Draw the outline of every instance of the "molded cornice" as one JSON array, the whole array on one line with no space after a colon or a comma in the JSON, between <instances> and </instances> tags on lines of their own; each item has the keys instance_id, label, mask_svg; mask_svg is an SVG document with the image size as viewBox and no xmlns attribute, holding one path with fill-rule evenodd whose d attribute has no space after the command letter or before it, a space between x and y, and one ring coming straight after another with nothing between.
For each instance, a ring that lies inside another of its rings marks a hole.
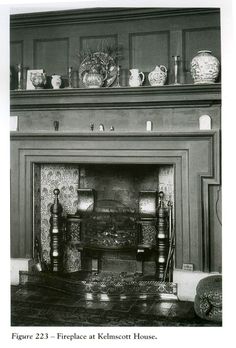
<instances>
[{"instance_id":1,"label":"molded cornice","mask_svg":"<svg viewBox=\"0 0 236 348\"><path fill-rule=\"evenodd\" d=\"M219 8L93 8L91 9L81 9L61 11L42 12L12 15L10 17L10 23L11 29L15 28L24 27L47 26L69 24L89 23L98 22L117 21L146 19L170 16L189 15L213 13L218 13L220 12Z\"/></svg>"}]
</instances>

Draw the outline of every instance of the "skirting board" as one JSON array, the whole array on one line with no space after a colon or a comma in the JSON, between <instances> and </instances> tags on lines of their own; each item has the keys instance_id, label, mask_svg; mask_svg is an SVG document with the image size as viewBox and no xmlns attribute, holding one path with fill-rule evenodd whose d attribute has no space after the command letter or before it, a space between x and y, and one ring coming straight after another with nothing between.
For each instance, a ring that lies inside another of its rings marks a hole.
<instances>
[{"instance_id":1,"label":"skirting board","mask_svg":"<svg viewBox=\"0 0 236 348\"><path fill-rule=\"evenodd\" d=\"M194 300L196 293L196 288L199 281L204 278L212 275L219 274L221 273L216 272L212 273L208 273L197 271L187 271L179 269L175 269L173 272L173 282L178 284L177 285L177 292L179 300L188 301L194 301Z\"/></svg>"}]
</instances>

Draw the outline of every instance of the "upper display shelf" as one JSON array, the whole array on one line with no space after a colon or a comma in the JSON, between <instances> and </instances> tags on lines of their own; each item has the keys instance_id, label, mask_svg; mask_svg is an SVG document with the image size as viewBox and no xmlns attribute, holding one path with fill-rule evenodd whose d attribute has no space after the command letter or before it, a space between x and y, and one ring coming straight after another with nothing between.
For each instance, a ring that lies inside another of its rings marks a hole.
<instances>
[{"instance_id":1,"label":"upper display shelf","mask_svg":"<svg viewBox=\"0 0 236 348\"><path fill-rule=\"evenodd\" d=\"M168 85L155 87L151 86L139 87L90 88L54 89L30 90L17 90L11 91L10 95L11 111L24 110L53 109L58 110L58 109L97 108L117 108L150 107L168 107L205 106L210 106L214 104L220 104L221 100L221 83L215 83L213 84L191 85Z\"/></svg>"}]
</instances>

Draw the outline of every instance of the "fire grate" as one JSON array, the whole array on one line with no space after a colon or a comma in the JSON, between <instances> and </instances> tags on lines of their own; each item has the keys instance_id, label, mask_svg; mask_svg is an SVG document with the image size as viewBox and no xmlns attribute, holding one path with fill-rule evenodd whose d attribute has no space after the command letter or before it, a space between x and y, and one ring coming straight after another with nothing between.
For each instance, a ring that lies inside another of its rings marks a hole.
<instances>
[{"instance_id":1,"label":"fire grate","mask_svg":"<svg viewBox=\"0 0 236 348\"><path fill-rule=\"evenodd\" d=\"M89 212L86 213L82 223L83 239L85 245L93 247L108 248L132 248L137 246L138 240L138 217L136 213L121 203L113 200L104 200L102 201L97 201L96 205L93 209L89 209Z\"/></svg>"}]
</instances>

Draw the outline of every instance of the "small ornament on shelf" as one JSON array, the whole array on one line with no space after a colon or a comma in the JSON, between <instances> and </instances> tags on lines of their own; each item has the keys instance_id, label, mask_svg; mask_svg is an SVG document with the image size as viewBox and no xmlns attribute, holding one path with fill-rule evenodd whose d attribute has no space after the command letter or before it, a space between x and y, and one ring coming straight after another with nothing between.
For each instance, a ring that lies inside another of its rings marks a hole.
<instances>
[{"instance_id":1,"label":"small ornament on shelf","mask_svg":"<svg viewBox=\"0 0 236 348\"><path fill-rule=\"evenodd\" d=\"M57 131L59 130L59 121L57 120L56 119L53 123L54 127L54 130Z\"/></svg>"},{"instance_id":2,"label":"small ornament on shelf","mask_svg":"<svg viewBox=\"0 0 236 348\"><path fill-rule=\"evenodd\" d=\"M78 79L79 81L78 75L78 71L76 70L72 70L71 73L71 80L72 88L78 88Z\"/></svg>"},{"instance_id":3,"label":"small ornament on shelf","mask_svg":"<svg viewBox=\"0 0 236 348\"><path fill-rule=\"evenodd\" d=\"M53 76L52 74L51 84L53 88L54 89L60 89L60 87L62 83L61 76L59 75L54 74Z\"/></svg>"},{"instance_id":4,"label":"small ornament on shelf","mask_svg":"<svg viewBox=\"0 0 236 348\"><path fill-rule=\"evenodd\" d=\"M105 128L103 124L100 124L99 127L99 131L103 131L101 132L105 131Z\"/></svg>"},{"instance_id":5,"label":"small ornament on shelf","mask_svg":"<svg viewBox=\"0 0 236 348\"><path fill-rule=\"evenodd\" d=\"M200 50L202 51L198 51L197 55L193 58L190 64L190 69L192 77L194 81L194 84L210 84L215 83L218 77L220 68L220 63L218 59L214 56L212 55L211 51L205 50Z\"/></svg>"},{"instance_id":6,"label":"small ornament on shelf","mask_svg":"<svg viewBox=\"0 0 236 348\"><path fill-rule=\"evenodd\" d=\"M201 115L199 118L199 129L202 130L211 130L211 117L208 115Z\"/></svg>"},{"instance_id":7,"label":"small ornament on shelf","mask_svg":"<svg viewBox=\"0 0 236 348\"><path fill-rule=\"evenodd\" d=\"M179 66L180 56L176 55L171 57L175 58L174 59L174 85L179 85L180 83L178 81L179 70Z\"/></svg>"},{"instance_id":8,"label":"small ornament on shelf","mask_svg":"<svg viewBox=\"0 0 236 348\"><path fill-rule=\"evenodd\" d=\"M69 67L68 70L68 85L69 83L68 88L72 88L72 67Z\"/></svg>"},{"instance_id":9,"label":"small ornament on shelf","mask_svg":"<svg viewBox=\"0 0 236 348\"><path fill-rule=\"evenodd\" d=\"M117 69L117 83L116 87L121 87L120 82L120 67L118 64Z\"/></svg>"},{"instance_id":10,"label":"small ornament on shelf","mask_svg":"<svg viewBox=\"0 0 236 348\"><path fill-rule=\"evenodd\" d=\"M72 67L69 67L68 70L68 86L65 88L68 89L74 88L72 86L72 69L73 71Z\"/></svg>"},{"instance_id":11,"label":"small ornament on shelf","mask_svg":"<svg viewBox=\"0 0 236 348\"><path fill-rule=\"evenodd\" d=\"M152 121L146 121L146 131L152 131L153 129L153 125Z\"/></svg>"},{"instance_id":12,"label":"small ornament on shelf","mask_svg":"<svg viewBox=\"0 0 236 348\"><path fill-rule=\"evenodd\" d=\"M151 86L162 86L165 84L167 77L167 68L163 65L159 65L161 66L156 66L155 69L148 74L148 79Z\"/></svg>"},{"instance_id":13,"label":"small ornament on shelf","mask_svg":"<svg viewBox=\"0 0 236 348\"><path fill-rule=\"evenodd\" d=\"M130 87L138 87L142 85L144 81L145 77L144 73L143 72L139 72L139 69L134 68L136 69L130 69L129 84ZM140 76L141 74L141 78Z\"/></svg>"},{"instance_id":14,"label":"small ornament on shelf","mask_svg":"<svg viewBox=\"0 0 236 348\"><path fill-rule=\"evenodd\" d=\"M17 66L17 71L18 73L17 78L18 76L17 81L17 89L20 90L21 90L21 86L22 74L22 66L20 62Z\"/></svg>"},{"instance_id":15,"label":"small ornament on shelf","mask_svg":"<svg viewBox=\"0 0 236 348\"><path fill-rule=\"evenodd\" d=\"M46 74L42 72L35 70L35 72L32 72L32 70L29 70L30 74L30 79L32 84L35 90L36 89L43 89L45 86L47 81Z\"/></svg>"}]
</instances>

